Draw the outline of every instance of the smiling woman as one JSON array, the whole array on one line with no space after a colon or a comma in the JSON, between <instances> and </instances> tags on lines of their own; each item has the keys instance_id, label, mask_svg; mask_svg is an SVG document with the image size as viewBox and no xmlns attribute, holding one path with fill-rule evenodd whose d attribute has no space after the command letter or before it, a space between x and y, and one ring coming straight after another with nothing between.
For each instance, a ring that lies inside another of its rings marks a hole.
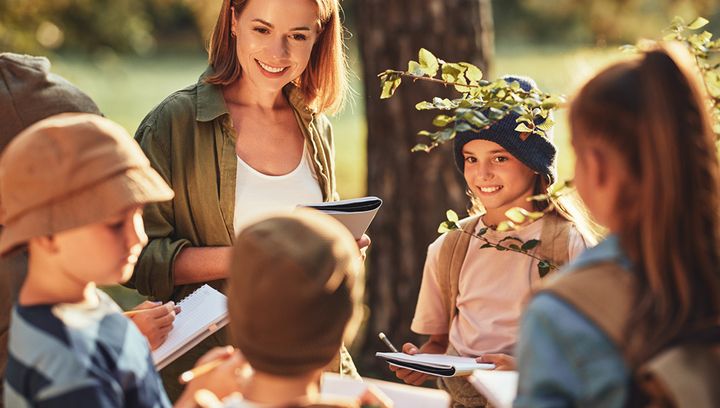
<instances>
[{"instance_id":1,"label":"smiling woman","mask_svg":"<svg viewBox=\"0 0 720 408\"><path fill-rule=\"evenodd\" d=\"M154 166L177 193L174 201L147 207L144 217L149 244L141 256L130 283L141 293L157 299L178 301L206 282L222 291L230 256L230 248L237 233L254 220L271 212L294 209L297 205L337 199L335 182L333 139L330 124L323 112L337 110L342 106L347 88L346 58L343 49L338 0L224 0L209 46L209 65L196 84L172 94L151 111L139 126L136 137ZM171 397L179 395L178 374L190 368L196 359L212 346L226 344L225 333L212 336L162 371L163 379ZM352 361L344 351L333 369L354 372Z\"/></svg>"}]
</instances>

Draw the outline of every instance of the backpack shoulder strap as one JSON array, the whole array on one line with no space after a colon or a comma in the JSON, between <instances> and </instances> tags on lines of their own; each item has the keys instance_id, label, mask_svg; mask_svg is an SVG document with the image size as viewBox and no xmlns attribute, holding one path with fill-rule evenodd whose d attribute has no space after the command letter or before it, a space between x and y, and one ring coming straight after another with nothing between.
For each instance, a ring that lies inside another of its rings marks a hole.
<instances>
[{"instance_id":1,"label":"backpack shoulder strap","mask_svg":"<svg viewBox=\"0 0 720 408\"><path fill-rule=\"evenodd\" d=\"M480 216L472 216L459 221L462 230L456 230L448 232L441 246L439 254L438 275L438 280L444 303L447 314L447 320L450 324L457 314L456 301L458 295L459 275L468 249L472 234L476 228L479 222Z\"/></svg>"},{"instance_id":2,"label":"backpack shoulder strap","mask_svg":"<svg viewBox=\"0 0 720 408\"><path fill-rule=\"evenodd\" d=\"M623 345L623 334L627 318L631 308L635 284L635 279L631 273L614 262L604 262L569 272L557 275L545 282L543 288L536 293L548 292L560 298L572 306L596 325L617 345Z\"/></svg>"},{"instance_id":3,"label":"backpack shoulder strap","mask_svg":"<svg viewBox=\"0 0 720 408\"><path fill-rule=\"evenodd\" d=\"M541 259L547 260L560 267L569 261L569 237L572 226L572 222L559 215L556 211L552 211L543 216L544 222L540 237L540 243L538 247L537 254Z\"/></svg>"}]
</instances>

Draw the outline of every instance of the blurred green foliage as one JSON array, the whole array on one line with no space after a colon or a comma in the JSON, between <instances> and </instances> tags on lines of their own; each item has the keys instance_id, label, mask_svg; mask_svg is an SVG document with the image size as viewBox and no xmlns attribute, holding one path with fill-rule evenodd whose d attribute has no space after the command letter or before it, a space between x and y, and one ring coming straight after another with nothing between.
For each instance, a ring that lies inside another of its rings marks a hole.
<instances>
[{"instance_id":1,"label":"blurred green foliage","mask_svg":"<svg viewBox=\"0 0 720 408\"><path fill-rule=\"evenodd\" d=\"M105 53L109 51L144 55L159 49L202 49L216 20L222 0L0 0L0 50L34 53L61 52ZM641 37L653 37L675 14L689 18L702 14L715 22L720 22L720 6L716 0L494 0L493 7L497 44L520 43L567 45L598 45L632 42ZM351 33L354 27L353 4L362 0L341 0L346 24ZM718 26L711 26L709 31L718 31Z\"/></svg>"}]
</instances>

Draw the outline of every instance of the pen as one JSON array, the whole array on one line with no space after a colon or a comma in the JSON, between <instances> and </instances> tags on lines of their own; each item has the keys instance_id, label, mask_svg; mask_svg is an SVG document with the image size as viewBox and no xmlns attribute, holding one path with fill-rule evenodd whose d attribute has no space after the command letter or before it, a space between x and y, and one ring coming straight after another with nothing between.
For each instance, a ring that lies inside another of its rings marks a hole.
<instances>
[{"instance_id":1,"label":"pen","mask_svg":"<svg viewBox=\"0 0 720 408\"><path fill-rule=\"evenodd\" d=\"M378 335L379 339L393 352L398 352L397 348L394 346L383 332L380 332Z\"/></svg>"}]
</instances>

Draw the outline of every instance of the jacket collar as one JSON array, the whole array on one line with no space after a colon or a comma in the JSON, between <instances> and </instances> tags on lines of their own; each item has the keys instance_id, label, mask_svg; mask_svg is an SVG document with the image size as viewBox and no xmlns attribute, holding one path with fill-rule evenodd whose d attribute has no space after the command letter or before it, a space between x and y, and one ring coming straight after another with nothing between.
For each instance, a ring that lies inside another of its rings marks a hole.
<instances>
[{"instance_id":1,"label":"jacket collar","mask_svg":"<svg viewBox=\"0 0 720 408\"><path fill-rule=\"evenodd\" d=\"M214 71L213 66L208 66L199 79L197 83L197 107L196 120L200 122L209 122L221 116L229 113L227 106L223 97L222 90L220 86L205 82L205 78L211 75ZM311 123L316 112L305 103L300 91L294 84L290 83L284 87L283 92L286 96L290 104L300 117L304 123Z\"/></svg>"}]
</instances>

